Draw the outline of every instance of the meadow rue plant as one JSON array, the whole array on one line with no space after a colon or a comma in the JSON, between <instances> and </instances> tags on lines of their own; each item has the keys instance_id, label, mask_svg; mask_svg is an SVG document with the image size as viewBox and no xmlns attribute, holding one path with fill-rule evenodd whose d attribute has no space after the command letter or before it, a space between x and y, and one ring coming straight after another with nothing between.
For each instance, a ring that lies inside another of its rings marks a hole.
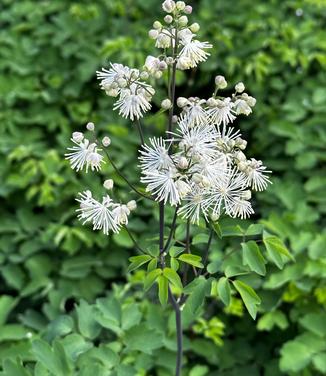
<instances>
[{"instance_id":1,"label":"meadow rue plant","mask_svg":"<svg viewBox=\"0 0 326 376\"><path fill-rule=\"evenodd\" d=\"M177 347L176 376L181 375L182 363L182 310L189 301L193 310L198 308L197 300L203 301L208 288L213 288L214 284L223 303L230 304L231 295L236 291L240 294L251 316L255 319L260 300L252 288L241 280L232 278L240 274L230 270L218 280L208 276L217 272L207 268L209 249L215 235L222 237L219 220L225 217L248 219L254 212L251 200L253 191L264 191L270 182L270 172L261 161L245 155L247 144L239 131L232 125L240 115L250 115L257 100L245 92L245 85L241 82L236 84L232 96L223 97L220 91L228 87L226 79L221 75L215 76L215 92L207 99L195 97L176 97L176 70L187 70L196 67L209 57L210 43L200 41L197 36L200 27L197 23L189 24L189 17L193 8L182 1L165 0L161 6L165 14L163 21L155 21L148 36L155 41L155 46L161 50L158 56L148 56L142 69L131 68L118 63L110 63L109 69L102 68L97 74L101 87L108 96L116 98L113 109L118 110L120 115L135 123L140 137L139 158L140 182L144 184L145 192L136 188L118 168L110 156L111 140L107 135L98 142L95 124L89 122L86 127L91 134L91 138L80 132L74 132L71 139L74 144L65 156L76 171L100 171L106 158L116 172L140 198L150 200L154 205L158 202L159 220L159 241L154 250L149 251L140 246L127 226L132 211L137 210L137 202L133 199L125 204L113 199L115 190L113 179L107 179L103 184L106 192L99 202L89 190L79 193L77 200L79 204L78 217L84 224L91 223L94 230L101 230L104 234L117 233L124 227L141 255L131 257L130 272L147 264L144 286L147 291L157 282L159 299L163 306L170 301L176 316ZM167 97L160 98L161 110L168 113L166 132L159 137L145 138L141 119L152 107L151 102L155 92L152 84L159 79L167 79L168 88ZM256 242L245 242L245 232L243 238L244 266L250 271L264 276L266 262ZM191 229L194 225L209 231L204 257L192 253L190 245ZM283 243L266 232L264 236L264 242L272 260L277 264L284 257L291 258ZM167 207L172 207L174 212L168 235L165 233ZM185 234L178 240L175 232L178 221L185 224ZM251 231L248 236L256 235L262 232Z\"/></svg>"}]
</instances>

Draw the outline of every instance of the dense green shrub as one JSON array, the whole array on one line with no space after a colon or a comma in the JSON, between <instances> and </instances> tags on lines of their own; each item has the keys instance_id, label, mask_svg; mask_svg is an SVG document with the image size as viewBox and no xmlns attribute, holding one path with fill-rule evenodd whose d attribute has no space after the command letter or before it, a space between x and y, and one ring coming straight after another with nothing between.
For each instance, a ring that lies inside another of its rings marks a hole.
<instances>
[{"instance_id":1,"label":"dense green shrub","mask_svg":"<svg viewBox=\"0 0 326 376\"><path fill-rule=\"evenodd\" d=\"M106 238L83 227L75 219L74 193L84 185L95 188L100 179L90 175L77 180L62 158L71 132L91 119L114 139L114 157L137 183L137 172L128 169L132 155L124 150L137 150L130 126L119 121L95 81L95 71L109 59L139 66L152 46L136 43L143 39L158 8L158 2L153 0L139 1L98 0L94 2L2 0L0 6L0 151L1 201L0 216L0 358L5 376L36 375L68 375L75 369L78 375L101 375L111 368L119 375L143 375L153 366L161 376L172 374L175 356L173 319L167 308L164 318L159 314L151 296L144 296L137 287L142 279L141 271L124 280L128 257L133 253L132 244L125 233ZM326 210L325 179L326 62L325 3L321 1L242 0L237 2L201 0L196 2L204 35L215 44L214 56L197 71L178 77L180 84L200 79L202 95L212 90L212 80L216 73L224 74L233 84L242 79L258 101L253 117L243 120L242 131L251 142L253 154L261 157L274 172L272 189L257 198L257 219L286 242L296 258L296 263L288 263L282 271L269 266L270 278L264 281L258 278L251 281L263 299L257 322L253 322L245 312L241 300L233 297L231 307L224 311L219 298L213 296L186 336L187 361L185 373L192 376L209 375L317 375L326 373L326 345L325 318L326 290L325 223L322 218ZM155 223L149 206L141 206L131 224L136 235L145 240L149 224ZM211 256L212 266L221 254L235 251L229 259L240 257L240 241L235 236L232 241L215 239ZM145 125L154 132L164 124L163 116L154 116ZM107 165L102 174L112 175L118 184L124 184ZM193 319L185 313L186 324Z\"/></svg>"}]
</instances>

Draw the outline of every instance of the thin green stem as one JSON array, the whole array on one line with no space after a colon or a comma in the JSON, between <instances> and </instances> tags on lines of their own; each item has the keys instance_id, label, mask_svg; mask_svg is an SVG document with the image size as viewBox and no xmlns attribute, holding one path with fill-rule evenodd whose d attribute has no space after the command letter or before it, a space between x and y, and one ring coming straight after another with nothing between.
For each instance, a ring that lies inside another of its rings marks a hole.
<instances>
[{"instance_id":1,"label":"thin green stem","mask_svg":"<svg viewBox=\"0 0 326 376\"><path fill-rule=\"evenodd\" d=\"M139 119L137 119L136 123L139 134L140 139L141 143L141 145L144 145L145 141L144 143L144 137L142 129L142 127L141 123Z\"/></svg>"},{"instance_id":2,"label":"thin green stem","mask_svg":"<svg viewBox=\"0 0 326 376\"><path fill-rule=\"evenodd\" d=\"M152 201L156 201L153 198L142 193L129 182L129 181L122 173L115 164L109 155L105 148L104 147L104 151L110 163L114 169L117 174L122 178L133 191L144 198L148 199Z\"/></svg>"},{"instance_id":3,"label":"thin green stem","mask_svg":"<svg viewBox=\"0 0 326 376\"><path fill-rule=\"evenodd\" d=\"M172 221L170 231L169 236L166 242L164 247L163 252L165 252L167 251L169 247L175 231L176 226L177 214L179 207L178 205L175 210L174 216Z\"/></svg>"},{"instance_id":4,"label":"thin green stem","mask_svg":"<svg viewBox=\"0 0 326 376\"><path fill-rule=\"evenodd\" d=\"M125 228L130 238L134 244L136 249L137 249L140 253L145 254L147 253L140 247L138 243L133 236L127 227L126 225Z\"/></svg>"},{"instance_id":5,"label":"thin green stem","mask_svg":"<svg viewBox=\"0 0 326 376\"><path fill-rule=\"evenodd\" d=\"M214 231L211 227L209 237L205 252L204 256L203 261L204 268L200 270L199 275L201 275L204 270L207 266L209 252L212 241L213 239Z\"/></svg>"}]
</instances>

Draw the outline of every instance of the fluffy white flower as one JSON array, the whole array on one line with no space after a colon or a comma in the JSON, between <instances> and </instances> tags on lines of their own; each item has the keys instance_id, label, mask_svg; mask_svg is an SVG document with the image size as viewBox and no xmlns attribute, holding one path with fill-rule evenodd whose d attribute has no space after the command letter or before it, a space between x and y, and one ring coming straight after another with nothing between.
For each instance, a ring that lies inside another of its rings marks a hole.
<instances>
[{"instance_id":1,"label":"fluffy white flower","mask_svg":"<svg viewBox=\"0 0 326 376\"><path fill-rule=\"evenodd\" d=\"M208 121L208 117L207 113L203 107L202 106L207 102L204 100L196 100L194 101L188 101L189 103L184 108L184 112L188 118L188 125L189 127L196 126L207 125Z\"/></svg>"},{"instance_id":2,"label":"fluffy white flower","mask_svg":"<svg viewBox=\"0 0 326 376\"><path fill-rule=\"evenodd\" d=\"M240 217L241 219L245 219L249 217L250 217L250 215L254 213L254 211L252 207L250 202L246 200L240 198L236 198L238 199L235 199L234 204L232 207L231 217Z\"/></svg>"},{"instance_id":3,"label":"fluffy white flower","mask_svg":"<svg viewBox=\"0 0 326 376\"><path fill-rule=\"evenodd\" d=\"M176 141L179 141L179 149L184 151L186 155L193 157L208 157L212 156L216 153L215 146L216 135L216 131L214 127L207 126L195 127L189 127L189 119L186 117L184 117L179 120L178 127L175 133L172 133Z\"/></svg>"},{"instance_id":4,"label":"fluffy white flower","mask_svg":"<svg viewBox=\"0 0 326 376\"><path fill-rule=\"evenodd\" d=\"M86 166L86 171L87 173L90 166L92 170L100 170L101 166L101 163L105 163L103 156L99 153L100 149L97 148L95 143L90 143L88 139L84 139L80 142L75 141L72 137L71 141L76 145L67 149L72 152L65 154L66 159L69 160L72 169L75 169L77 172L81 170Z\"/></svg>"},{"instance_id":5,"label":"fluffy white flower","mask_svg":"<svg viewBox=\"0 0 326 376\"><path fill-rule=\"evenodd\" d=\"M234 104L234 109L237 115L242 114L246 115L247 117L251 112L252 114L252 110L248 103L245 100L241 99L237 99Z\"/></svg>"},{"instance_id":6,"label":"fluffy white flower","mask_svg":"<svg viewBox=\"0 0 326 376\"><path fill-rule=\"evenodd\" d=\"M93 224L93 230L102 230L105 235L108 235L110 231L118 233L120 229L120 226L115 219L112 210L115 205L111 199L108 195L103 197L102 202L97 201L92 197L92 193L90 191L86 191L79 194L80 198L76 199L80 204L80 209L77 209L78 217L84 224L90 222Z\"/></svg>"},{"instance_id":7,"label":"fluffy white flower","mask_svg":"<svg viewBox=\"0 0 326 376\"><path fill-rule=\"evenodd\" d=\"M143 150L139 150L141 155L139 159L141 163L141 168L144 173L155 170L159 170L171 168L174 166L173 161L168 153L168 149L165 144L167 143L161 138L151 138L149 139L151 146L143 145Z\"/></svg>"},{"instance_id":8,"label":"fluffy white flower","mask_svg":"<svg viewBox=\"0 0 326 376\"><path fill-rule=\"evenodd\" d=\"M112 213L113 217L118 224L121 225L127 225L128 223L128 217L130 213L130 211L127 205L119 205L113 209Z\"/></svg>"},{"instance_id":9,"label":"fluffy white flower","mask_svg":"<svg viewBox=\"0 0 326 376\"><path fill-rule=\"evenodd\" d=\"M201 62L205 62L210 54L204 50L212 48L211 44L207 42L201 42L197 40L192 40L194 35L191 33L192 35L189 34L184 36L181 40L183 47L179 54L179 58L188 58L190 62L190 67L193 68L197 66Z\"/></svg>"},{"instance_id":10,"label":"fluffy white flower","mask_svg":"<svg viewBox=\"0 0 326 376\"><path fill-rule=\"evenodd\" d=\"M247 163L247 167L244 171L244 172L246 176L246 184L247 186L251 186L254 190L258 191L262 191L266 189L269 183L270 184L272 183L271 182L268 175L265 175L271 173L271 171L267 170L266 171L266 167L262 165L262 161L257 160L253 158Z\"/></svg>"},{"instance_id":11,"label":"fluffy white flower","mask_svg":"<svg viewBox=\"0 0 326 376\"><path fill-rule=\"evenodd\" d=\"M141 182L147 184L146 191L151 192L156 196L156 201L164 201L165 205L169 200L170 206L177 206L180 202L180 194L176 182L178 175L176 169L171 168L163 171L149 171L146 175L141 178Z\"/></svg>"},{"instance_id":12,"label":"fluffy white flower","mask_svg":"<svg viewBox=\"0 0 326 376\"><path fill-rule=\"evenodd\" d=\"M119 100L114 104L114 110L119 109L119 114L125 118L129 118L133 121L142 117L144 113L151 109L151 105L150 101L152 97L153 90L151 90L151 87L141 87L137 84L133 84L127 89L122 89Z\"/></svg>"},{"instance_id":13,"label":"fluffy white flower","mask_svg":"<svg viewBox=\"0 0 326 376\"><path fill-rule=\"evenodd\" d=\"M208 113L213 124L218 125L222 124L225 126L228 124L233 122L236 118L233 113L233 109L234 105L230 98L226 98L222 101L223 100L218 100L217 102L217 106L208 110Z\"/></svg>"},{"instance_id":14,"label":"fluffy white flower","mask_svg":"<svg viewBox=\"0 0 326 376\"><path fill-rule=\"evenodd\" d=\"M213 215L220 215L224 212L230 216L234 216L235 209L236 205L241 197L243 193L246 189L245 182L246 184L245 176L237 170L233 169L228 171L225 175L223 179L216 181L214 186L210 189L208 198L203 205L205 207L212 211Z\"/></svg>"},{"instance_id":15,"label":"fluffy white flower","mask_svg":"<svg viewBox=\"0 0 326 376\"><path fill-rule=\"evenodd\" d=\"M161 63L160 59L157 58L152 56L148 56L146 59L144 67L151 75L156 75L154 74L160 71L160 63Z\"/></svg>"},{"instance_id":16,"label":"fluffy white flower","mask_svg":"<svg viewBox=\"0 0 326 376\"><path fill-rule=\"evenodd\" d=\"M198 223L201 214L203 214L207 220L208 212L207 207L203 207L203 203L207 200L205 189L201 189L197 186L194 186L188 194L184 198L185 204L178 210L178 214L183 218L190 219L191 223Z\"/></svg>"},{"instance_id":17,"label":"fluffy white flower","mask_svg":"<svg viewBox=\"0 0 326 376\"><path fill-rule=\"evenodd\" d=\"M109 70L102 68L102 71L97 71L97 77L100 81L101 79L100 86L105 90L109 90L112 86L113 83L118 81L121 77L122 78L130 76L131 70L130 68L121 64L114 63L110 63L111 67Z\"/></svg>"}]
</instances>

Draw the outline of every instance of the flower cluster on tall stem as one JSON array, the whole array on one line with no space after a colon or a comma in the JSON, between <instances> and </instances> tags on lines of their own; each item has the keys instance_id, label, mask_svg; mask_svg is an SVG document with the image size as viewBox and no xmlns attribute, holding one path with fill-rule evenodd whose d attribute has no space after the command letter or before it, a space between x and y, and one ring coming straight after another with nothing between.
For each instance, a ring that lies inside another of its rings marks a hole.
<instances>
[{"instance_id":1,"label":"flower cluster on tall stem","mask_svg":"<svg viewBox=\"0 0 326 376\"><path fill-rule=\"evenodd\" d=\"M182 336L181 309L186 299L184 294L174 295L170 285L171 281L179 286L186 284L189 266L185 269L182 282L178 274L178 264L167 266L166 258L170 247L175 242L174 233L178 219L186 222L185 253L190 253L191 224L198 224L201 218L205 220L210 233L203 264L197 262L197 266L201 268L205 266L213 237L212 224L224 215L244 219L254 213L251 201L252 192L265 190L270 182L269 171L261 161L245 155L247 144L239 131L232 126L238 116L251 114L257 100L245 92L243 82L236 83L232 96L223 97L220 92L228 86L226 79L221 75L215 76L215 90L209 98L188 97L176 97L176 75L178 70L183 71L196 67L210 56L211 43L199 41L197 34L201 27L196 23L188 24L193 8L182 1L165 0L162 5L165 14L163 22L155 21L148 35L162 52L157 56L148 55L142 69L131 68L118 63L110 63L109 69L104 68L96 73L101 87L108 96L116 98L113 109L118 110L120 115L134 123L140 136L139 163L141 177L139 181L145 185L146 192L136 188L116 165L110 155L111 140L107 135L99 143L94 124L88 122L87 127L92 136L88 138L81 132L74 132L72 136L73 146L69 148L66 157L75 171L99 171L106 162L111 164L116 173L125 181L133 193L141 198L158 202L159 220L158 269L154 270L159 286L159 294L161 302L168 298L176 314L177 353L176 376L181 375L182 363ZM110 191L110 195L106 192L100 201L95 199L91 191L86 190L78 195L78 217L84 224L91 223L94 230L102 230L107 236L110 232L117 233L128 224L130 214L138 207L134 198L126 203L118 202L114 197L114 184L112 178L104 181L104 188ZM142 128L141 119L152 107L151 102L155 92L153 82L167 77L168 83L167 97L161 99L161 111L168 111L168 118L165 133L159 137L150 137L147 142ZM165 234L165 209L168 205L175 208L169 235ZM143 251L127 228L137 250ZM201 275L193 265L194 277Z\"/></svg>"}]
</instances>

